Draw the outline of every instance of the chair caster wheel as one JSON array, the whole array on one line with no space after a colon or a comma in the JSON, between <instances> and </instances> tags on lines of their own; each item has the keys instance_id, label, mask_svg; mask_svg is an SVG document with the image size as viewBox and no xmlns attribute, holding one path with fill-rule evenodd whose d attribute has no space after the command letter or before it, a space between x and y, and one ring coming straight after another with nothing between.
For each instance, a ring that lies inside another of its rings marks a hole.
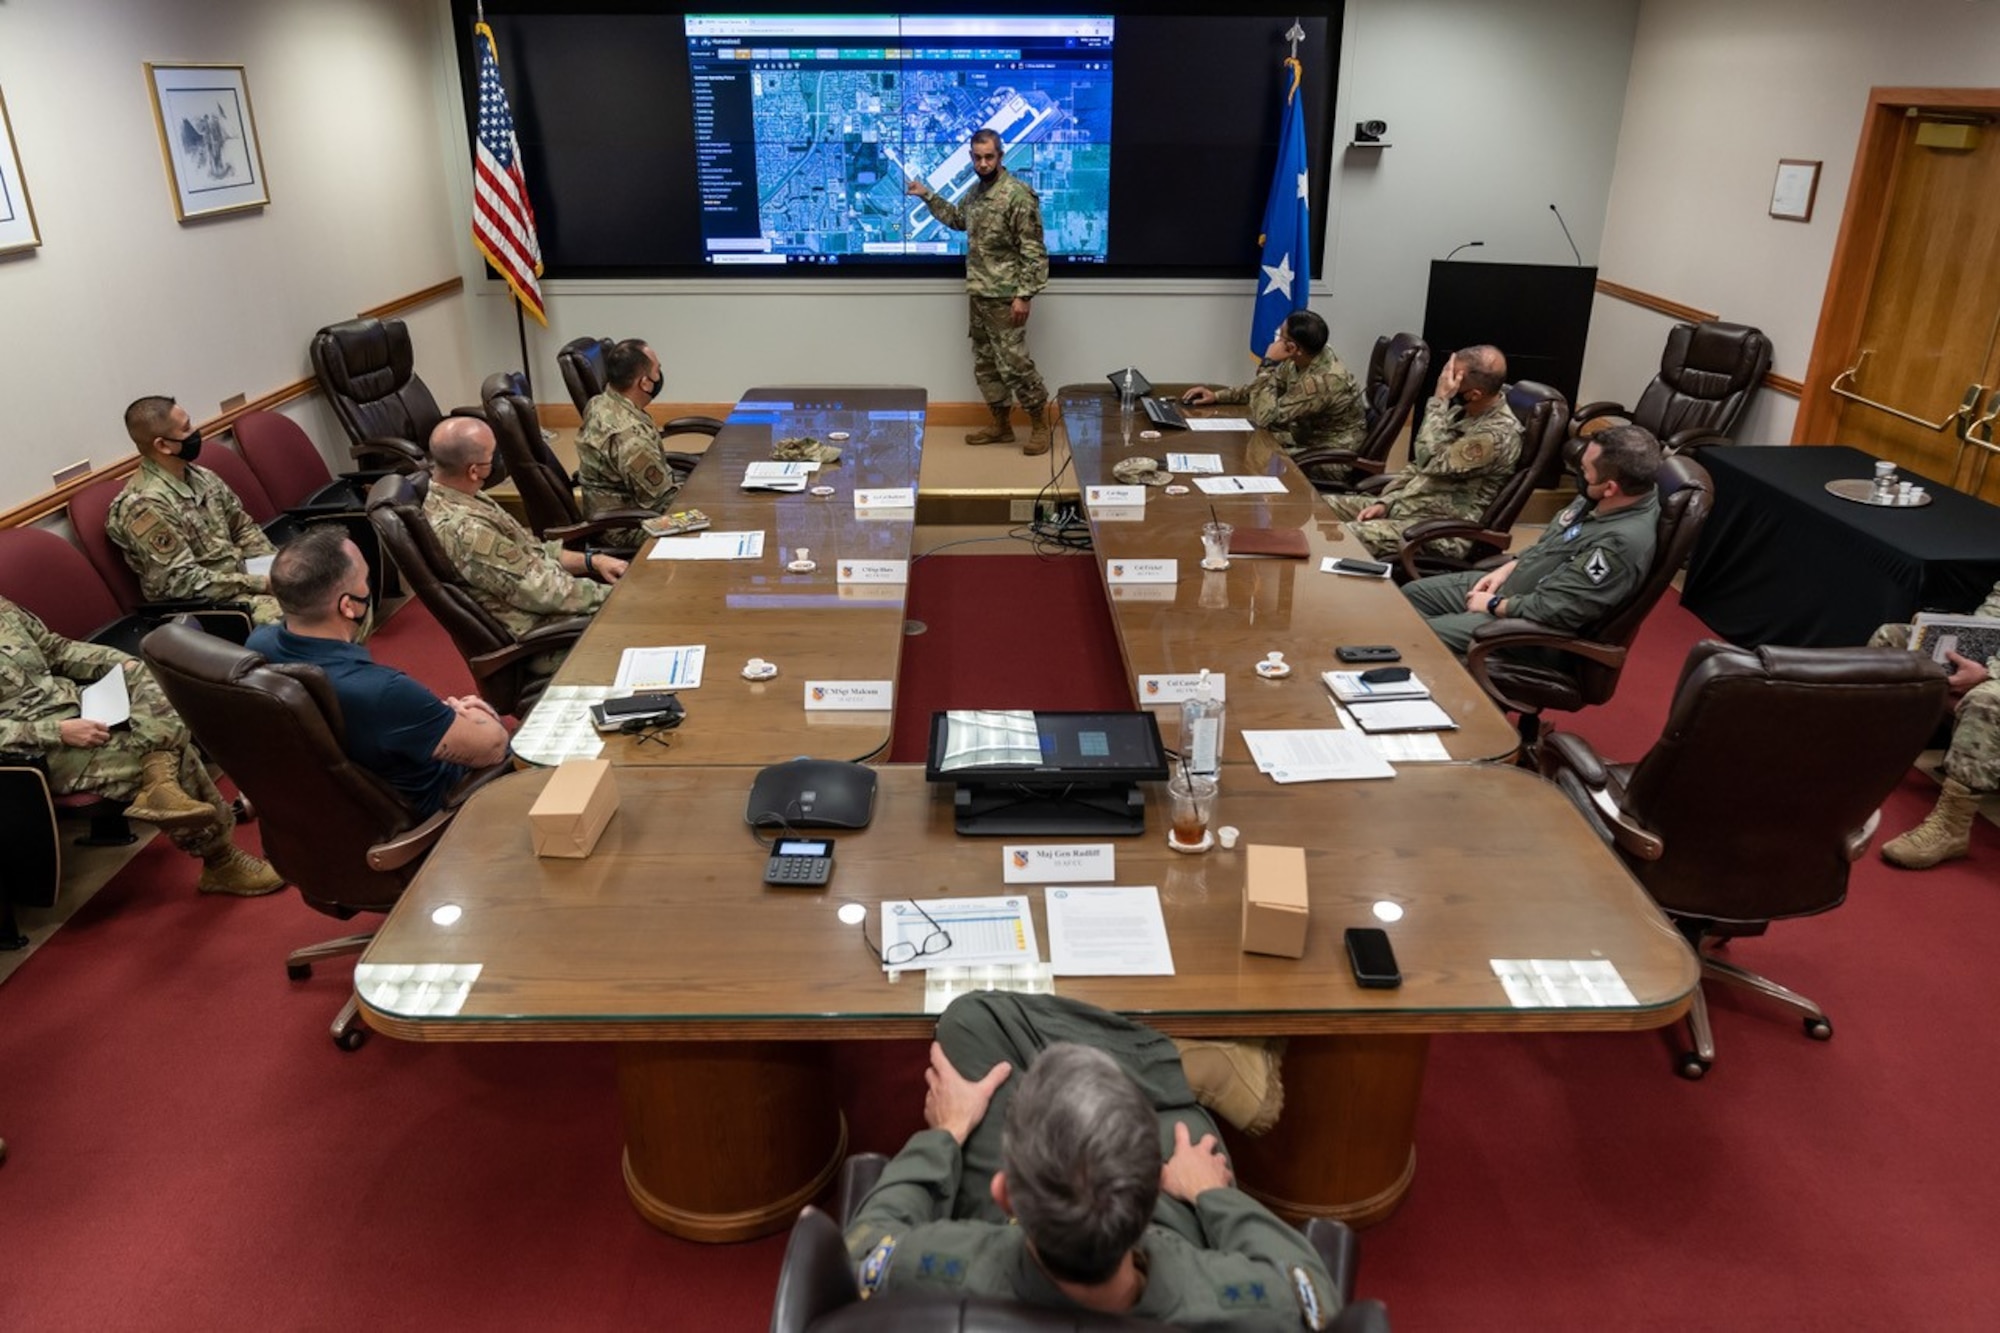
<instances>
[{"instance_id":1,"label":"chair caster wheel","mask_svg":"<svg viewBox=\"0 0 2000 1333\"><path fill-rule=\"evenodd\" d=\"M1833 1028L1829 1020L1823 1017L1808 1017L1803 1020L1803 1027L1807 1037L1817 1041L1829 1041L1833 1035Z\"/></svg>"},{"instance_id":2,"label":"chair caster wheel","mask_svg":"<svg viewBox=\"0 0 2000 1333\"><path fill-rule=\"evenodd\" d=\"M1712 1063L1691 1052L1684 1052L1678 1058L1677 1071L1682 1078L1692 1081L1698 1081L1704 1078Z\"/></svg>"},{"instance_id":3,"label":"chair caster wheel","mask_svg":"<svg viewBox=\"0 0 2000 1333\"><path fill-rule=\"evenodd\" d=\"M312 965L308 962L287 962L286 967L287 977L293 981L302 981L310 978L312 974Z\"/></svg>"},{"instance_id":4,"label":"chair caster wheel","mask_svg":"<svg viewBox=\"0 0 2000 1333\"><path fill-rule=\"evenodd\" d=\"M367 1039L367 1030L357 1024L334 1037L335 1044L342 1050L350 1053L359 1050Z\"/></svg>"}]
</instances>

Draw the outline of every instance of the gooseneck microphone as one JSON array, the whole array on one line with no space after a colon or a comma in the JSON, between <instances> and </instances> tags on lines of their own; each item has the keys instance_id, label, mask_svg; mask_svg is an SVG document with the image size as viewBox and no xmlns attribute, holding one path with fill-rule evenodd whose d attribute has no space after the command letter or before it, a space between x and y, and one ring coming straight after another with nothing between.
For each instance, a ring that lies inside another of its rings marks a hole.
<instances>
[{"instance_id":1,"label":"gooseneck microphone","mask_svg":"<svg viewBox=\"0 0 2000 1333\"><path fill-rule=\"evenodd\" d=\"M1483 247L1484 242L1480 240L1473 240L1462 244L1452 250L1445 258L1445 262L1449 262L1453 257L1464 249L1471 248Z\"/></svg>"},{"instance_id":2,"label":"gooseneck microphone","mask_svg":"<svg viewBox=\"0 0 2000 1333\"><path fill-rule=\"evenodd\" d=\"M1576 263L1581 266L1583 262L1579 251L1575 244L1572 236L1555 203L1551 202L1548 206L1561 227L1566 239L1571 246Z\"/></svg>"}]
</instances>

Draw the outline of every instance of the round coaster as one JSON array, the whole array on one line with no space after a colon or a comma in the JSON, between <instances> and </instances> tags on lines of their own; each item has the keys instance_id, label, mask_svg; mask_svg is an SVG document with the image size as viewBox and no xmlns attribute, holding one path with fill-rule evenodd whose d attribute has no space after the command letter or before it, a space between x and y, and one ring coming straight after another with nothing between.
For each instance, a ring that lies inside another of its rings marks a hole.
<instances>
[{"instance_id":1,"label":"round coaster","mask_svg":"<svg viewBox=\"0 0 2000 1333\"><path fill-rule=\"evenodd\" d=\"M790 572L801 573L811 572L817 568L816 561L808 560L794 560L788 563L787 568Z\"/></svg>"},{"instance_id":2,"label":"round coaster","mask_svg":"<svg viewBox=\"0 0 2000 1333\"><path fill-rule=\"evenodd\" d=\"M778 673L778 667L773 663L766 663L762 669L754 670L746 666L741 673L744 679L751 681L765 681L775 678Z\"/></svg>"},{"instance_id":3,"label":"round coaster","mask_svg":"<svg viewBox=\"0 0 2000 1333\"><path fill-rule=\"evenodd\" d=\"M1165 486L1163 493L1167 495L1184 495L1189 493L1190 488L1184 485L1176 484Z\"/></svg>"},{"instance_id":4,"label":"round coaster","mask_svg":"<svg viewBox=\"0 0 2000 1333\"><path fill-rule=\"evenodd\" d=\"M1265 661L1256 663L1255 668L1257 674L1266 679L1283 679L1292 674L1292 666L1288 663L1272 663Z\"/></svg>"},{"instance_id":5,"label":"round coaster","mask_svg":"<svg viewBox=\"0 0 2000 1333\"><path fill-rule=\"evenodd\" d=\"M827 497L836 494L836 487L829 485L817 485L810 488L809 494L820 497Z\"/></svg>"},{"instance_id":6,"label":"round coaster","mask_svg":"<svg viewBox=\"0 0 2000 1333\"><path fill-rule=\"evenodd\" d=\"M1166 840L1167 845L1171 850L1185 854L1196 854L1204 852L1214 847L1215 839L1212 831L1205 831L1201 842L1192 846L1184 846L1176 842L1170 833Z\"/></svg>"},{"instance_id":7,"label":"round coaster","mask_svg":"<svg viewBox=\"0 0 2000 1333\"><path fill-rule=\"evenodd\" d=\"M832 441L839 442L845 441L851 438L850 433L845 431L832 431L828 433L827 438Z\"/></svg>"},{"instance_id":8,"label":"round coaster","mask_svg":"<svg viewBox=\"0 0 2000 1333\"><path fill-rule=\"evenodd\" d=\"M1161 431L1148 429L1139 432L1139 438L1143 440L1156 440L1161 438Z\"/></svg>"}]
</instances>

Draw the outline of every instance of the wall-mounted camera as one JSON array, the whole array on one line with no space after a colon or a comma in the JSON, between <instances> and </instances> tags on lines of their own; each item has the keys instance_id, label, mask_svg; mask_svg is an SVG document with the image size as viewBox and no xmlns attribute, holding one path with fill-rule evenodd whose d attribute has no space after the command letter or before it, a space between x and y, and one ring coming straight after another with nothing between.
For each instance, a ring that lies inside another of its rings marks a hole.
<instances>
[{"instance_id":1,"label":"wall-mounted camera","mask_svg":"<svg viewBox=\"0 0 2000 1333\"><path fill-rule=\"evenodd\" d=\"M1388 131L1387 122L1377 119L1355 122L1354 143L1359 144L1379 144L1384 142Z\"/></svg>"}]
</instances>

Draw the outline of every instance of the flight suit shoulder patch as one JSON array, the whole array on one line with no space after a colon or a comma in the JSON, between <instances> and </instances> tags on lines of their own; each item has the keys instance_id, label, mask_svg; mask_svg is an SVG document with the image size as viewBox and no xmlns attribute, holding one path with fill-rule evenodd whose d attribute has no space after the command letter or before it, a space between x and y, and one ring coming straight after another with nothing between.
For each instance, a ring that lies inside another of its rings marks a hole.
<instances>
[{"instance_id":1,"label":"flight suit shoulder patch","mask_svg":"<svg viewBox=\"0 0 2000 1333\"><path fill-rule=\"evenodd\" d=\"M858 1285L862 1299L868 1299L879 1289L885 1280L896 1245L896 1239L890 1236L884 1236L862 1261L858 1274Z\"/></svg>"},{"instance_id":2,"label":"flight suit shoulder patch","mask_svg":"<svg viewBox=\"0 0 2000 1333\"><path fill-rule=\"evenodd\" d=\"M1291 1265L1288 1270L1299 1305L1301 1319L1306 1327L1315 1330L1323 1330L1327 1323L1327 1315L1319 1294L1310 1274L1301 1265Z\"/></svg>"},{"instance_id":3,"label":"flight suit shoulder patch","mask_svg":"<svg viewBox=\"0 0 2000 1333\"><path fill-rule=\"evenodd\" d=\"M1583 564L1584 573L1594 585L1602 585L1611 572L1611 562L1604 547L1597 547L1590 551Z\"/></svg>"}]
</instances>

